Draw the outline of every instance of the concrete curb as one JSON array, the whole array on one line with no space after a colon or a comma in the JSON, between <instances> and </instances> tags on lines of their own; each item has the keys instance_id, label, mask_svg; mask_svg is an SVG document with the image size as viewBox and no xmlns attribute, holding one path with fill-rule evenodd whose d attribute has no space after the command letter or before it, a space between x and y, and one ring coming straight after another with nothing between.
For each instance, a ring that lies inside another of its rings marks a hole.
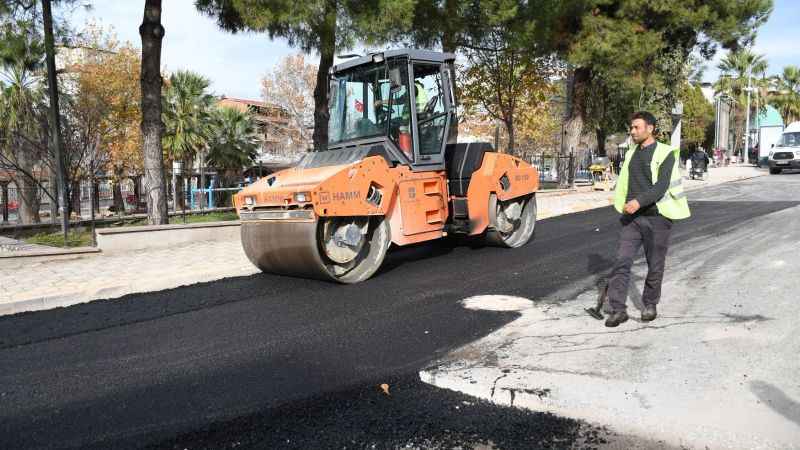
<instances>
[{"instance_id":1,"label":"concrete curb","mask_svg":"<svg viewBox=\"0 0 800 450\"><path fill-rule=\"evenodd\" d=\"M201 241L224 241L235 240L239 238L240 221L225 221L190 224L181 224L127 227L97 230L97 246L106 254L122 253L137 250L171 247L177 245Z\"/></svg>"},{"instance_id":2,"label":"concrete curb","mask_svg":"<svg viewBox=\"0 0 800 450\"><path fill-rule=\"evenodd\" d=\"M0 233L12 232L23 230L41 230L54 229L59 227L59 223L45 222L46 223L30 224L24 225L8 223L0 223ZM98 216L95 220L95 224L112 224L120 222L131 222L137 220L146 219L148 215L141 213L126 215L121 217L117 216L102 217ZM222 207L218 208L208 208L201 212L196 210L192 211L187 211L186 216L201 215L218 212L235 212L235 208L231 207ZM70 220L70 227L86 227L91 225L91 220L88 219ZM177 212L171 211L167 214L172 218L184 216L182 211Z\"/></svg>"},{"instance_id":3,"label":"concrete curb","mask_svg":"<svg viewBox=\"0 0 800 450\"><path fill-rule=\"evenodd\" d=\"M233 226L239 226L241 221L235 220L230 221L208 222L201 223L185 224L150 225L122 227L109 228L105 229L96 229L97 236L104 235L109 235L135 233L139 233L157 231L165 231L210 228Z\"/></svg>"},{"instance_id":4,"label":"concrete curb","mask_svg":"<svg viewBox=\"0 0 800 450\"><path fill-rule=\"evenodd\" d=\"M76 297L85 293L80 292L74 292L72 293L65 293L49 296L45 296L29 299L16 301L0 304L0 316L16 314L26 312L32 312L69 306L92 300L77 299Z\"/></svg>"},{"instance_id":5,"label":"concrete curb","mask_svg":"<svg viewBox=\"0 0 800 450\"><path fill-rule=\"evenodd\" d=\"M25 258L35 258L59 256L67 256L100 253L100 249L93 247L82 247L62 248L53 247L45 249L11 252L6 252L0 253L0 259Z\"/></svg>"}]
</instances>

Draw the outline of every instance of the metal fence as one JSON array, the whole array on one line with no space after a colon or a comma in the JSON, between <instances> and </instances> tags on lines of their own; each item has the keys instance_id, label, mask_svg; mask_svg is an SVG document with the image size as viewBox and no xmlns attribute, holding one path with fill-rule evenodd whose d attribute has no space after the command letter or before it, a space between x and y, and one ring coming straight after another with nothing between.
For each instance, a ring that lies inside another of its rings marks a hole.
<instances>
[{"instance_id":1,"label":"metal fence","mask_svg":"<svg viewBox=\"0 0 800 450\"><path fill-rule=\"evenodd\" d=\"M590 170L591 165L596 161L597 157L596 153L592 151L585 151L578 155L572 154L568 155L532 154L525 155L524 158L532 164L539 172L540 182L545 183L554 183L561 184L559 177L559 167L564 166L563 172L568 177L567 184L571 185L589 185L593 184L592 174ZM611 165L615 173L618 173L624 158L624 153L616 153L605 157Z\"/></svg>"},{"instance_id":2,"label":"metal fence","mask_svg":"<svg viewBox=\"0 0 800 450\"><path fill-rule=\"evenodd\" d=\"M14 182L7 184L6 190L7 194L7 199L4 206L3 197L0 194L0 221L9 222L13 223L17 220L20 201L19 189ZM110 180L101 180L97 186L97 194L99 198L99 208L107 208L113 204L113 186ZM132 180L124 180L121 185L121 189L122 199L125 205L126 209L136 210L135 192ZM89 181L85 181L80 184L80 188L81 216L89 217L89 210L91 203L91 194L92 190ZM49 216L51 209L51 203L50 198L41 187L37 187L40 211L40 215Z\"/></svg>"},{"instance_id":3,"label":"metal fence","mask_svg":"<svg viewBox=\"0 0 800 450\"><path fill-rule=\"evenodd\" d=\"M574 171L575 163L574 155L550 155L541 154L537 155L533 155L527 158L530 162L539 172L540 182L547 183L560 183L559 173L562 166L566 165L567 168L566 173L568 174ZM569 182L572 182L573 178L570 178Z\"/></svg>"}]
</instances>

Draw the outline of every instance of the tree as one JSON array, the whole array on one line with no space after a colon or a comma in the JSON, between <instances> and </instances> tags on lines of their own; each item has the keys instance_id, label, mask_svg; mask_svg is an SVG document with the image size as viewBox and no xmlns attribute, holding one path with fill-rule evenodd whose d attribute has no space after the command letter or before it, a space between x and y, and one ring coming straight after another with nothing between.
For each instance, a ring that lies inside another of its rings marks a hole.
<instances>
[{"instance_id":1,"label":"tree","mask_svg":"<svg viewBox=\"0 0 800 450\"><path fill-rule=\"evenodd\" d=\"M64 170L57 170L68 156L63 154L59 145L61 110L58 106L59 91L54 62L54 41L57 36L61 42L69 42L72 38L71 31L61 23L52 21L51 4L71 5L77 0L9 0L0 5L0 63L11 86L21 87L41 90L44 85L43 73L48 79L49 101L45 101L44 96L37 96L36 102L24 108L36 114L23 114L17 117L25 122L18 122L16 127L6 128L8 145L14 145L3 154L4 164L11 167L16 174L16 181L23 191L21 219L28 221L38 221L39 202L37 190L47 195L55 209L59 203L55 198L62 197L60 204L65 206L68 178ZM58 173L59 183L52 182L53 174L49 188L42 183L43 173L48 168L52 174ZM62 214L62 226L66 233L68 223L66 215ZM23 104L12 101L5 106L15 105L19 109ZM47 71L41 72L46 61ZM63 184L66 188L58 189L58 184ZM54 209L52 216L54 221L57 215ZM49 107L49 119L45 113ZM24 91L16 89L17 94Z\"/></svg>"},{"instance_id":2,"label":"tree","mask_svg":"<svg viewBox=\"0 0 800 450\"><path fill-rule=\"evenodd\" d=\"M471 114L477 110L484 111L492 118L503 123L507 137L506 152L515 153L515 132L517 124L530 121L540 113L548 97L554 94L555 86L548 79L556 73L556 64L551 58L534 56L529 50L515 46L507 28L498 28L487 35L482 41L481 48L467 50L468 67L462 72L460 79L460 94L465 110Z\"/></svg>"},{"instance_id":3,"label":"tree","mask_svg":"<svg viewBox=\"0 0 800 450\"><path fill-rule=\"evenodd\" d=\"M111 174L111 180L114 187L114 209L121 212L124 208L120 187L122 179L133 176L136 180L143 170L141 126L140 87L141 60L137 49L129 43L120 45L114 36L94 27L90 27L82 33L84 37L78 44L83 51L81 59L68 65L67 70L75 75L75 79L69 113L65 114L71 131L67 153L81 155L83 162L82 171L89 177L92 184L96 184L95 173L102 168ZM72 171L76 165L70 164Z\"/></svg>"},{"instance_id":4,"label":"tree","mask_svg":"<svg viewBox=\"0 0 800 450\"><path fill-rule=\"evenodd\" d=\"M734 121L734 135L733 148L728 150L737 153L739 145L743 140L747 115L747 86L757 87L766 85L767 80L764 74L768 68L768 64L763 55L756 54L747 49L742 49L728 53L718 66L721 71L721 76L714 86L716 93L724 93L735 102ZM751 102L751 108L755 108L755 102Z\"/></svg>"},{"instance_id":5,"label":"tree","mask_svg":"<svg viewBox=\"0 0 800 450\"><path fill-rule=\"evenodd\" d=\"M513 38L514 49L528 48L523 54L527 55L532 52L537 56L543 55L537 44L519 45L525 41L519 35L529 35L531 30L536 30L534 15L524 12L530 9L538 8L538 1L535 5L515 0L485 0L481 1L461 0L417 0L414 9L413 21L410 29L400 28L396 29L391 40L424 48L430 48L440 46L443 52L478 52L490 50L485 44L492 39L492 34L500 30L506 33L506 38ZM484 121L480 118L472 118L466 114L481 114L473 109L460 111L459 123L470 122L479 123ZM459 127L450 128L449 142L457 142ZM452 80L459 80L459 75L455 66L449 75ZM461 104L460 89L455 89L456 102Z\"/></svg>"},{"instance_id":6,"label":"tree","mask_svg":"<svg viewBox=\"0 0 800 450\"><path fill-rule=\"evenodd\" d=\"M209 143L208 164L221 172L222 184L227 187L233 175L240 173L243 168L249 166L255 160L260 143L255 122L249 113L232 108L220 107L213 109L211 115L214 131Z\"/></svg>"},{"instance_id":7,"label":"tree","mask_svg":"<svg viewBox=\"0 0 800 450\"><path fill-rule=\"evenodd\" d=\"M683 112L681 134L681 149L683 154L686 155L701 146L709 149L709 138L714 135L708 132L712 127L715 119L713 106L705 98L699 85L693 85L685 83L682 90L680 98L683 105Z\"/></svg>"},{"instance_id":8,"label":"tree","mask_svg":"<svg viewBox=\"0 0 800 450\"><path fill-rule=\"evenodd\" d=\"M786 124L800 120L800 67L791 65L783 68L782 74L774 78L776 90L769 97L769 101L780 113Z\"/></svg>"},{"instance_id":9,"label":"tree","mask_svg":"<svg viewBox=\"0 0 800 450\"><path fill-rule=\"evenodd\" d=\"M262 96L265 102L279 105L289 113L290 127L283 129L273 129L269 131L279 134L287 145L291 142L291 153L302 151L308 148L312 141L307 129L314 119L314 106L313 93L316 82L317 66L313 64L306 64L303 54L297 54L283 59L271 72L266 74L261 80Z\"/></svg>"},{"instance_id":10,"label":"tree","mask_svg":"<svg viewBox=\"0 0 800 450\"><path fill-rule=\"evenodd\" d=\"M734 49L751 42L758 27L765 22L772 8L772 0L754 0L743 2L732 2L725 0L685 0L678 2L641 2L637 0L610 2L602 0L552 0L537 3L535 10L540 25L533 35L537 45L546 45L564 58L570 65L564 142L562 153L576 147L587 117L587 101L590 96L592 79L598 72L613 80L629 79L640 81L640 105L659 106L659 116L665 117L677 99L685 76L682 70L693 50L698 49L704 57L710 58L718 45Z\"/></svg>"},{"instance_id":11,"label":"tree","mask_svg":"<svg viewBox=\"0 0 800 450\"><path fill-rule=\"evenodd\" d=\"M47 156L46 136L43 132L42 123L45 119L44 92L40 81L21 63L4 68L6 82L0 82L0 160L3 166L13 169L13 179L18 188L20 199L19 217L22 223L36 223L40 221L39 211L40 205L38 192L40 185L37 170L41 171L42 162Z\"/></svg>"},{"instance_id":12,"label":"tree","mask_svg":"<svg viewBox=\"0 0 800 450\"><path fill-rule=\"evenodd\" d=\"M196 155L199 150L206 146L210 133L209 109L215 100L207 91L211 81L201 75L190 71L178 71L170 76L162 101L162 120L165 126L163 141L163 147L166 155L170 160L185 161L191 161Z\"/></svg>"},{"instance_id":13,"label":"tree","mask_svg":"<svg viewBox=\"0 0 800 450\"><path fill-rule=\"evenodd\" d=\"M42 79L40 75L44 58L44 47L42 37L37 26L35 2L12 2L0 11L3 20L0 53L0 64L4 81L0 81L0 162L6 168L12 169L11 173L20 195L19 217L22 223L38 223L40 206L39 191L50 193L42 189L41 172L48 158L46 105Z\"/></svg>"},{"instance_id":14,"label":"tree","mask_svg":"<svg viewBox=\"0 0 800 450\"><path fill-rule=\"evenodd\" d=\"M51 0L42 0L43 20L44 31L48 89L52 147L54 155L57 178L59 187L62 222L61 226L65 245L67 241L69 226L69 217L65 210L67 206L67 188L61 132L58 83L56 71Z\"/></svg>"},{"instance_id":15,"label":"tree","mask_svg":"<svg viewBox=\"0 0 800 450\"><path fill-rule=\"evenodd\" d=\"M143 139L142 149L144 164L144 186L147 202L148 224L166 224L168 219L162 145L161 141L163 129L161 118L161 92L162 80L160 69L161 46L165 28L161 24L161 0L145 0L143 21L138 30L142 40L141 91L141 108L142 114L141 131Z\"/></svg>"},{"instance_id":16,"label":"tree","mask_svg":"<svg viewBox=\"0 0 800 450\"><path fill-rule=\"evenodd\" d=\"M247 31L266 32L272 38L286 38L290 45L297 46L305 53L315 51L320 53L314 91L314 122L313 141L315 150L322 150L327 146L329 113L327 104L329 87L327 79L336 51L352 48L357 39L362 39L367 44L381 41L398 28L405 28L412 20L415 0L398 0L394 1L372 0L357 2L338 0L283 1L263 2L256 0L196 0L195 4L200 11L216 19L220 27L231 32Z\"/></svg>"},{"instance_id":17,"label":"tree","mask_svg":"<svg viewBox=\"0 0 800 450\"><path fill-rule=\"evenodd\" d=\"M589 88L592 93L586 100L585 114L586 126L594 131L597 144L597 153L600 157L606 155L605 143L609 135L619 132L627 131L629 117L638 107L638 102L640 91L626 79L617 79L600 72L595 72L592 77Z\"/></svg>"},{"instance_id":18,"label":"tree","mask_svg":"<svg viewBox=\"0 0 800 450\"><path fill-rule=\"evenodd\" d=\"M166 90L163 97L162 118L165 128L162 144L166 158L171 161L181 161L185 178L192 176L190 170L200 151L205 150L211 137L214 133L211 115L211 108L215 99L207 92L210 82L207 78L190 71L178 71L170 76ZM181 207L184 199L182 180L175 185L176 208L179 198Z\"/></svg>"}]
</instances>

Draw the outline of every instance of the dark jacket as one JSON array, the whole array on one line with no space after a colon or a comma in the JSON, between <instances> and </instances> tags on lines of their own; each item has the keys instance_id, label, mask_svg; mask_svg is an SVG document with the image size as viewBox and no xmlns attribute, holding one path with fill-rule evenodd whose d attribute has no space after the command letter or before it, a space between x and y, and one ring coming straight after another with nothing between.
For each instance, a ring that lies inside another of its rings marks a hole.
<instances>
[{"instance_id":1,"label":"dark jacket","mask_svg":"<svg viewBox=\"0 0 800 450\"><path fill-rule=\"evenodd\" d=\"M697 150L692 154L691 159L693 167L700 167L704 169L706 168L709 162L709 158L706 152L699 150Z\"/></svg>"}]
</instances>

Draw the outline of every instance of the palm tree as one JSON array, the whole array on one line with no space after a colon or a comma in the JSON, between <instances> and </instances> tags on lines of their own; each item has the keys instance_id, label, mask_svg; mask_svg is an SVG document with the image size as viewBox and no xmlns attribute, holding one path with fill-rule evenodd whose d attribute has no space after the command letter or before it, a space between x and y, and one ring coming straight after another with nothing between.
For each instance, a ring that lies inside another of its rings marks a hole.
<instances>
[{"instance_id":1,"label":"palm tree","mask_svg":"<svg viewBox=\"0 0 800 450\"><path fill-rule=\"evenodd\" d=\"M757 89L764 87L768 82L765 73L769 65L763 55L756 54L748 49L728 53L718 66L722 73L714 87L717 94L725 94L735 101L734 126L734 142L731 150L735 152L744 135L748 86ZM751 110L755 104L751 102Z\"/></svg>"},{"instance_id":2,"label":"palm tree","mask_svg":"<svg viewBox=\"0 0 800 450\"><path fill-rule=\"evenodd\" d=\"M800 66L785 66L782 74L774 78L777 90L769 96L769 101L780 113L786 124L800 120Z\"/></svg>"},{"instance_id":3,"label":"palm tree","mask_svg":"<svg viewBox=\"0 0 800 450\"><path fill-rule=\"evenodd\" d=\"M213 136L209 143L208 163L222 172L223 184L227 185L231 175L235 173L240 173L243 168L250 165L256 158L260 140L255 122L249 113L232 108L222 107L214 110L212 114L214 131Z\"/></svg>"},{"instance_id":4,"label":"palm tree","mask_svg":"<svg viewBox=\"0 0 800 450\"><path fill-rule=\"evenodd\" d=\"M25 63L6 65L4 72L5 83L0 79L0 162L12 167L16 170L15 182L20 196L19 218L23 223L36 223L40 222L39 209L40 205L34 169L37 163L42 161L45 153L36 145L40 139L40 118L36 109L42 102L44 93L41 83Z\"/></svg>"},{"instance_id":5,"label":"palm tree","mask_svg":"<svg viewBox=\"0 0 800 450\"><path fill-rule=\"evenodd\" d=\"M209 112L214 100L213 96L208 93L209 80L200 75L190 71L178 71L169 78L167 87L162 98L162 118L165 128L162 144L167 160L176 161L181 161L183 165L184 176L199 152L207 147L212 131L212 123ZM182 205L182 188L175 195L177 203L179 197ZM176 192L178 185L184 184L182 179L176 186Z\"/></svg>"}]
</instances>

